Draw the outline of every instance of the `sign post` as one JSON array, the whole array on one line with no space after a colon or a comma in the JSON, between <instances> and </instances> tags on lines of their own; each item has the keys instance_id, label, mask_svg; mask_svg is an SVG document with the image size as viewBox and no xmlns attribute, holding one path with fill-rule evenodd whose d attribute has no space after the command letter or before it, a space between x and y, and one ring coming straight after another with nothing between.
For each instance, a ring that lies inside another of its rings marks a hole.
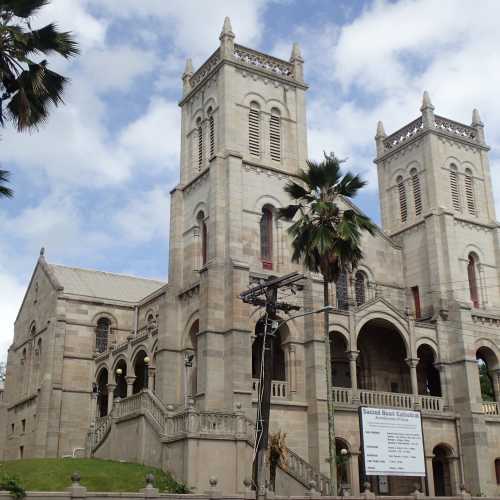
<instances>
[{"instance_id":1,"label":"sign post","mask_svg":"<svg viewBox=\"0 0 500 500\"><path fill-rule=\"evenodd\" d=\"M365 475L394 476L416 476L425 477L426 473L421 416L420 412L416 411L384 408L360 407L360 421L365 470Z\"/></svg>"}]
</instances>

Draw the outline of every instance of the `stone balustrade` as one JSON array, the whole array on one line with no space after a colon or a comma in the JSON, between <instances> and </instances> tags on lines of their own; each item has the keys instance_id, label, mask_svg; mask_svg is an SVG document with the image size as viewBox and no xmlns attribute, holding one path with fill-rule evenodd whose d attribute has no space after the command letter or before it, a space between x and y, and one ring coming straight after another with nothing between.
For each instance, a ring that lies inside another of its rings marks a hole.
<instances>
[{"instance_id":1,"label":"stone balustrade","mask_svg":"<svg viewBox=\"0 0 500 500\"><path fill-rule=\"evenodd\" d=\"M285 381L281 381L273 380L271 383L271 399L286 399L288 396L288 383ZM252 394L254 399L257 399L258 395L258 387L259 383L258 379L252 379Z\"/></svg>"},{"instance_id":2,"label":"stone balustrade","mask_svg":"<svg viewBox=\"0 0 500 500\"><path fill-rule=\"evenodd\" d=\"M494 416L500 416L500 407L499 403L495 402L483 402L482 405L482 410L485 415Z\"/></svg>"},{"instance_id":3,"label":"stone balustrade","mask_svg":"<svg viewBox=\"0 0 500 500\"><path fill-rule=\"evenodd\" d=\"M234 45L234 58L238 61L273 73L282 77L290 78L294 78L293 65L288 62L237 44Z\"/></svg>"},{"instance_id":4,"label":"stone balustrade","mask_svg":"<svg viewBox=\"0 0 500 500\"><path fill-rule=\"evenodd\" d=\"M356 402L353 397L353 392L351 388L346 388L334 387L332 390L334 403L338 405L353 406L361 405L408 409L414 409L419 408L426 412L441 413L446 411L444 398L435 396L417 395L379 391L365 390L362 389L357 391L358 398Z\"/></svg>"},{"instance_id":5,"label":"stone balustrade","mask_svg":"<svg viewBox=\"0 0 500 500\"><path fill-rule=\"evenodd\" d=\"M383 141L384 149L387 151L392 149L398 146L402 143L410 139L420 133L423 129L423 121L421 116L407 125L395 132L389 136Z\"/></svg>"},{"instance_id":6,"label":"stone balustrade","mask_svg":"<svg viewBox=\"0 0 500 500\"><path fill-rule=\"evenodd\" d=\"M90 449L92 453L96 449L106 436L110 429L111 425L111 418L108 414L108 416L100 417L96 419L95 424L89 435L90 441Z\"/></svg>"}]
</instances>

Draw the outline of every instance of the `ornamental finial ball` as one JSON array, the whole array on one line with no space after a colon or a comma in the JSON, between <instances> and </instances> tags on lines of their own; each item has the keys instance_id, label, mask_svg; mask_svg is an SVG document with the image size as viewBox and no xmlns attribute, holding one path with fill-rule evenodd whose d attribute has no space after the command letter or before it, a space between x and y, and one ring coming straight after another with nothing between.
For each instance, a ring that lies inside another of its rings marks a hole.
<instances>
[{"instance_id":1,"label":"ornamental finial ball","mask_svg":"<svg viewBox=\"0 0 500 500\"><path fill-rule=\"evenodd\" d=\"M209 479L209 483L211 487L213 487L217 486L218 482L218 478L215 476L211 476Z\"/></svg>"}]
</instances>

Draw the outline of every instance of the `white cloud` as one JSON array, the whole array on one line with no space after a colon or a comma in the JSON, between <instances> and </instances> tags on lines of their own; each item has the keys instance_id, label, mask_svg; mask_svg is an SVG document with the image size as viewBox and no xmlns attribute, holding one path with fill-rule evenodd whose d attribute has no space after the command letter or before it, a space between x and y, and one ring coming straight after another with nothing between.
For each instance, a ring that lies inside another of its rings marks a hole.
<instances>
[{"instance_id":1,"label":"white cloud","mask_svg":"<svg viewBox=\"0 0 500 500\"><path fill-rule=\"evenodd\" d=\"M2 295L0 302L0 361L6 360L7 356L7 349L11 344L13 339L14 329L13 325L23 298L27 284L22 282L2 268L0 268L0 288Z\"/></svg>"},{"instance_id":2,"label":"white cloud","mask_svg":"<svg viewBox=\"0 0 500 500\"><path fill-rule=\"evenodd\" d=\"M178 161L179 153L180 127L180 113L177 104L159 97L153 97L145 113L135 121L131 123L122 131L119 141L120 146L127 157L137 164L143 165L147 168L162 166L166 172L165 166L173 172L178 172L179 165Z\"/></svg>"},{"instance_id":3,"label":"white cloud","mask_svg":"<svg viewBox=\"0 0 500 500\"><path fill-rule=\"evenodd\" d=\"M112 220L118 231L126 237L127 241L133 244L143 243L158 238L163 239L167 239L168 235L169 219L170 197L167 189L155 188L149 191L139 192L135 192L126 206L116 213Z\"/></svg>"}]
</instances>

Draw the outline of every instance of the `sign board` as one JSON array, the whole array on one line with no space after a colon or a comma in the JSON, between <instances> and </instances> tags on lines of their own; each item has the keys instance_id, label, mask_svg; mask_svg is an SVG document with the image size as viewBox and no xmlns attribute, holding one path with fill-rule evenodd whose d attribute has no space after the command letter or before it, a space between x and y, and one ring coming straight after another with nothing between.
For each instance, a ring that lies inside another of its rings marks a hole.
<instances>
[{"instance_id":1,"label":"sign board","mask_svg":"<svg viewBox=\"0 0 500 500\"><path fill-rule=\"evenodd\" d=\"M426 476L421 417L420 412L414 411L383 408L360 407L360 419L364 458L365 470L366 475L401 476Z\"/></svg>"}]
</instances>

